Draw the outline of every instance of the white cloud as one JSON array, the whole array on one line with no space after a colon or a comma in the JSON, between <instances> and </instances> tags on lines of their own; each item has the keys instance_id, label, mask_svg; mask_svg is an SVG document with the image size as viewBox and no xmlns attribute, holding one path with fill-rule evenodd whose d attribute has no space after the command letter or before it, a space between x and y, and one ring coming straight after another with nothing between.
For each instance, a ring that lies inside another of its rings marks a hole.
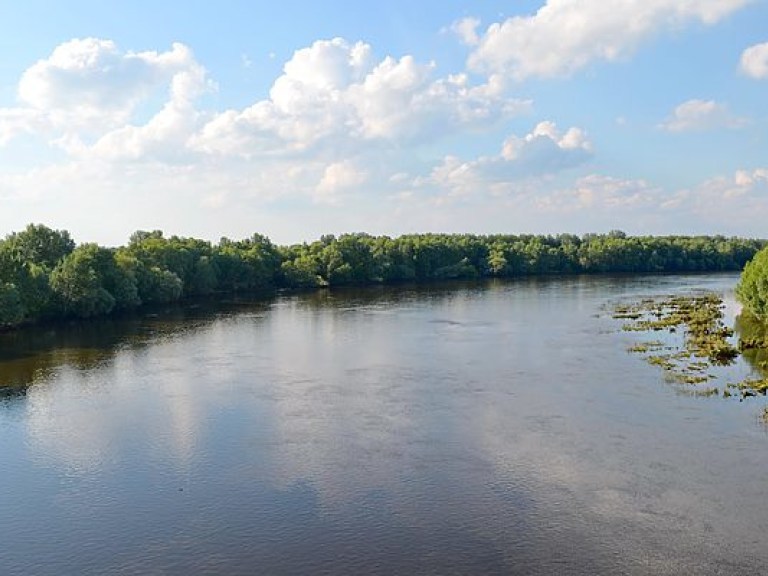
<instances>
[{"instance_id":1,"label":"white cloud","mask_svg":"<svg viewBox=\"0 0 768 576\"><path fill-rule=\"evenodd\" d=\"M215 87L187 47L175 43L169 52L123 52L110 40L88 39L67 41L23 73L19 86L20 107L0 109L0 146L25 132L34 135L45 145L54 145L73 161L111 163L119 174L121 164L134 164L163 180L163 166L184 168L201 175L201 181L210 182L209 174L228 171L234 192L225 195L214 189L204 196L218 205L233 201L239 192L269 197L299 193L320 202L338 202L348 197L346 192L362 183L372 169L385 181L401 160L395 159L390 170L370 167L372 157L399 156L389 151L438 142L442 137L462 131L480 131L497 125L505 119L530 109L530 102L507 98L498 77L476 86L463 74L436 77L434 63L418 63L412 56L375 58L368 44L335 39L318 41L294 54L272 86L269 96L240 111L209 112L196 108L198 96ZM367 173L359 169L366 157Z\"/></svg>"},{"instance_id":2,"label":"white cloud","mask_svg":"<svg viewBox=\"0 0 768 576\"><path fill-rule=\"evenodd\" d=\"M658 127L671 132L677 132L723 128L738 128L744 126L746 121L733 115L725 105L711 100L706 101L697 99L691 99L677 106L669 118Z\"/></svg>"},{"instance_id":3,"label":"white cloud","mask_svg":"<svg viewBox=\"0 0 768 576\"><path fill-rule=\"evenodd\" d=\"M741 169L728 176L718 176L699 183L691 187L670 191L660 191L655 202L658 206L639 211L646 221L656 221L655 229L665 230L665 234L680 228L687 233L709 234L722 233L742 236L765 237L765 232L763 224L768 218L768 168L756 168L754 169Z\"/></svg>"},{"instance_id":4,"label":"white cloud","mask_svg":"<svg viewBox=\"0 0 768 576\"><path fill-rule=\"evenodd\" d=\"M191 59L186 66L175 73L170 80L168 100L163 106L146 124L140 125L127 124L101 136L87 153L93 153L101 157L113 160L125 159L136 160L147 158L171 162L190 160L194 157L187 149L187 142L199 128L202 114L195 109L194 102L197 97L213 86L207 78L205 69Z\"/></svg>"},{"instance_id":5,"label":"white cloud","mask_svg":"<svg viewBox=\"0 0 768 576\"><path fill-rule=\"evenodd\" d=\"M741 56L740 65L742 72L751 77L757 79L764 79L768 78L768 42L760 44L757 44L745 49Z\"/></svg>"},{"instance_id":6,"label":"white cloud","mask_svg":"<svg viewBox=\"0 0 768 576\"><path fill-rule=\"evenodd\" d=\"M704 181L689 188L668 190L642 179L629 179L597 174L580 177L571 185L543 191L530 197L535 210L564 213L582 213L597 221L601 218L611 218L626 225L643 225L669 233L687 219L686 227L710 234L727 227L729 221L742 222L754 222L757 215L768 215L768 168L758 168L750 170L742 169L729 176L721 176Z\"/></svg>"},{"instance_id":7,"label":"white cloud","mask_svg":"<svg viewBox=\"0 0 768 576\"><path fill-rule=\"evenodd\" d=\"M176 43L169 52L121 52L113 41L92 38L70 40L58 46L48 58L39 61L24 72L19 83L18 94L23 110L44 116L54 127L65 130L89 128L101 130L119 126L130 120L132 114L140 103L154 94L157 89L168 87L174 100L192 100L208 87L204 69L196 62L192 53L186 46Z\"/></svg>"},{"instance_id":8,"label":"white cloud","mask_svg":"<svg viewBox=\"0 0 768 576\"><path fill-rule=\"evenodd\" d=\"M725 203L739 199L744 200L748 198L758 200L762 203L768 203L768 168L758 168L751 170L742 169L737 171L730 177L720 177L709 180L700 186L696 191L701 206L711 203L711 207L717 209ZM761 211L765 212L768 205Z\"/></svg>"},{"instance_id":9,"label":"white cloud","mask_svg":"<svg viewBox=\"0 0 768 576\"><path fill-rule=\"evenodd\" d=\"M277 199L298 199L310 197L322 176L324 166L314 163L271 162L267 164L256 164L241 160L214 163L172 164L159 162L127 163L89 157L14 173L0 171L0 206L13 206L13 210L0 210L0 229L13 230L27 222L44 222L51 226L71 230L79 241L98 241L110 244L123 243L136 228L160 229L215 239L223 233L234 236L248 236L255 230L263 230L276 235L281 229L272 228L276 216L268 211ZM216 222L212 221L212 208L216 209Z\"/></svg>"},{"instance_id":10,"label":"white cloud","mask_svg":"<svg viewBox=\"0 0 768 576\"><path fill-rule=\"evenodd\" d=\"M456 22L451 26L450 30L458 36L465 45L475 46L481 41L477 31L481 23L479 19L471 17L466 17Z\"/></svg>"},{"instance_id":11,"label":"white cloud","mask_svg":"<svg viewBox=\"0 0 768 576\"><path fill-rule=\"evenodd\" d=\"M242 111L230 110L215 116L190 143L196 148L207 153L238 154L251 157L271 154L306 152L311 149L320 154L334 150L347 152L356 150L361 142L394 142L398 144L431 141L461 129L481 129L498 123L511 116L529 110L530 102L506 98L499 78L492 78L485 84L473 86L465 74L453 75L443 78L434 78L434 63L421 64L409 55L399 58L387 57L377 63L369 45L360 42L353 44L339 38L315 42L311 47L297 51L284 67L284 73L274 82L269 99L259 101Z\"/></svg>"},{"instance_id":12,"label":"white cloud","mask_svg":"<svg viewBox=\"0 0 768 576\"><path fill-rule=\"evenodd\" d=\"M607 4L604 0L549 0L533 16L514 16L500 23L493 23L480 37L476 47L469 56L469 66L476 71L499 73L520 80L532 77L547 77L566 76L596 60L613 61L630 55L640 43L662 31L673 30L692 22L713 24L748 4L752 0L616 0ZM469 24L458 23L456 27L464 31Z\"/></svg>"},{"instance_id":13,"label":"white cloud","mask_svg":"<svg viewBox=\"0 0 768 576\"><path fill-rule=\"evenodd\" d=\"M316 202L334 204L338 203L342 194L352 192L366 182L368 178L368 174L351 161L344 161L330 164L326 168L313 196Z\"/></svg>"},{"instance_id":14,"label":"white cloud","mask_svg":"<svg viewBox=\"0 0 768 576\"><path fill-rule=\"evenodd\" d=\"M194 133L199 117L192 104L198 96L215 87L188 47L177 43L168 52L121 52L113 41L87 38L71 40L57 47L48 58L40 60L25 71L20 80L18 90L20 107L0 109L0 146L8 145L13 138L24 133L33 135L75 157L99 157L110 160L127 159L133 160L151 157L169 160L182 156L186 140ZM146 114L155 104L161 109L143 125L137 117L140 108Z\"/></svg>"},{"instance_id":15,"label":"white cloud","mask_svg":"<svg viewBox=\"0 0 768 576\"><path fill-rule=\"evenodd\" d=\"M122 160L144 160L153 159L171 163L179 161L188 162L195 158L185 147L186 142L194 133L198 123L199 114L189 106L172 100L145 124L140 126L126 125L104 135L90 148L82 146L78 148L68 147L71 154L94 155L113 161Z\"/></svg>"},{"instance_id":16,"label":"white cloud","mask_svg":"<svg viewBox=\"0 0 768 576\"><path fill-rule=\"evenodd\" d=\"M502 155L506 161L518 160L544 168L549 165L557 168L562 164L570 165L573 161L577 162L592 151L592 146L582 129L574 127L569 128L564 135L560 133L555 123L550 121L543 121L536 125L532 132L521 138L510 136L504 143ZM571 158L562 163L564 156L570 154ZM557 155L557 161L552 153Z\"/></svg>"},{"instance_id":17,"label":"white cloud","mask_svg":"<svg viewBox=\"0 0 768 576\"><path fill-rule=\"evenodd\" d=\"M535 202L538 207L547 210L570 212L581 210L600 211L633 210L658 206L662 193L661 189L654 187L644 180L623 179L597 174L591 174L578 179L572 186L537 197Z\"/></svg>"},{"instance_id":18,"label":"white cloud","mask_svg":"<svg viewBox=\"0 0 768 576\"><path fill-rule=\"evenodd\" d=\"M513 135L506 139L499 154L495 156L485 156L469 161L463 161L453 156L446 157L440 165L434 168L428 178L420 178L414 183L418 186L428 186L447 191L454 196L467 195L488 190L492 192L512 186L516 187L520 185L520 181L531 178L548 176L579 165L588 160L592 154L592 145L580 128L572 127L562 134L553 122L545 121L537 124L530 134L520 137Z\"/></svg>"},{"instance_id":19,"label":"white cloud","mask_svg":"<svg viewBox=\"0 0 768 576\"><path fill-rule=\"evenodd\" d=\"M0 147L4 146L10 142L13 138L25 133L33 133L38 132L45 127L46 124L42 116L33 110L18 108L0 108Z\"/></svg>"},{"instance_id":20,"label":"white cloud","mask_svg":"<svg viewBox=\"0 0 768 576\"><path fill-rule=\"evenodd\" d=\"M740 170L735 173L733 180L735 185L742 188L751 188L757 185L768 183L768 169L760 168L752 171L744 170Z\"/></svg>"},{"instance_id":21,"label":"white cloud","mask_svg":"<svg viewBox=\"0 0 768 576\"><path fill-rule=\"evenodd\" d=\"M593 153L590 139L581 128L560 129L552 122L541 122L526 134L508 136L495 151L457 154L456 145L474 149L484 144L473 136L483 132L497 134L508 118L530 111L531 103L510 98L503 76L495 74L478 84L469 74L440 75L436 63L419 61L410 55L377 58L369 45L337 39L319 41L293 54L267 96L244 108L218 112L201 108L201 95L214 86L189 49L179 44L164 52L125 52L106 39L67 42L29 69L20 83L18 106L0 109L0 145L8 148L0 178L0 227L11 230L33 220L72 230L79 239L120 243L136 228L162 228L173 232L214 238L222 233L247 236L256 228L281 241L294 241L297 236L362 227L383 233L413 230L461 230L467 225L466 208L471 203L476 231L524 229L561 231L566 211L577 215L572 222L611 222L617 213L624 219L605 228L628 227L626 223L663 221L669 230L694 213L717 231L716 205L727 206L733 222L755 222L755 214L766 214L766 171L747 170L685 190L666 192L640 180L584 174ZM734 123L723 105L692 100L680 106L669 119L687 127Z\"/></svg>"},{"instance_id":22,"label":"white cloud","mask_svg":"<svg viewBox=\"0 0 768 576\"><path fill-rule=\"evenodd\" d=\"M688 188L669 190L643 179L625 178L597 173L578 176L570 182L563 178L536 177L499 186L491 182L468 178L468 164L446 164L444 173L451 175L451 183L462 181L473 186L463 190L445 189L442 194L425 195L422 189L410 194L400 194L392 198L403 224L409 224L416 229L424 229L422 222L433 223L431 228L444 231L468 231L467 226L480 233L515 231L537 233L606 231L619 228L634 234L714 234L718 233L760 237L765 235L762 224L768 216L768 169L764 168L737 171L732 175L713 178ZM470 222L466 220L468 205L474 217Z\"/></svg>"}]
</instances>

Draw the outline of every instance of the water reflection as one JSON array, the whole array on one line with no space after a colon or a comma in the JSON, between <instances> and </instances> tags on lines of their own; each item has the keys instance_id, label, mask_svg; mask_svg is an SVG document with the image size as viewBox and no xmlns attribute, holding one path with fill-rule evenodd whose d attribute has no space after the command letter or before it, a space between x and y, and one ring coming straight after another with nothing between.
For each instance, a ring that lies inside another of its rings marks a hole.
<instances>
[{"instance_id":1,"label":"water reflection","mask_svg":"<svg viewBox=\"0 0 768 576\"><path fill-rule=\"evenodd\" d=\"M125 319L79 340L72 335L61 348L31 338L0 364L0 375L17 361L41 365L23 385L28 394L0 407L0 542L0 562L6 574L119 573L420 574L607 574L754 573L768 561L764 547L768 516L763 478L768 470L763 433L746 415L746 405L678 397L659 381L657 371L625 353L629 337L600 312L608 300L703 287L730 289L734 276L651 278L576 278L315 292L258 303L240 302L209 310L187 310L179 317Z\"/></svg>"},{"instance_id":2,"label":"water reflection","mask_svg":"<svg viewBox=\"0 0 768 576\"><path fill-rule=\"evenodd\" d=\"M736 319L734 327L736 333L743 344L744 350L742 351L743 357L750 365L757 374L762 377L768 376L768 336L768 325L747 312L742 312Z\"/></svg>"},{"instance_id":3,"label":"water reflection","mask_svg":"<svg viewBox=\"0 0 768 576\"><path fill-rule=\"evenodd\" d=\"M182 306L158 308L150 308L140 315L66 322L51 325L31 327L9 332L0 332L0 395L23 395L28 388L38 382L44 382L62 366L84 371L96 369L108 362L123 348L138 349L203 328L220 318L238 314L245 310L250 314L265 314L272 302L270 298L251 299L244 298L237 300L226 300L221 302L201 301Z\"/></svg>"}]
</instances>

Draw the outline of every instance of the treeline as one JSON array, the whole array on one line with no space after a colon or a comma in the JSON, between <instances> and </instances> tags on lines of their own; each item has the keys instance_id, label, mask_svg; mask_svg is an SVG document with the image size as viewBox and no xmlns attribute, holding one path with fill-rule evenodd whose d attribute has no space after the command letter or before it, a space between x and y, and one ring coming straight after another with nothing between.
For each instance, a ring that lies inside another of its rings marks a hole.
<instances>
[{"instance_id":1,"label":"treeline","mask_svg":"<svg viewBox=\"0 0 768 576\"><path fill-rule=\"evenodd\" d=\"M393 238L363 234L327 235L312 243L281 247L259 234L238 242L223 237L217 244L193 238L166 237L159 231L134 233L125 247L107 248L88 243L77 246L66 231L53 230L43 225L30 225L23 231L8 235L0 243L0 326L8 327L44 319L97 316L133 309L143 304L172 302L181 298L279 288L298 288L411 281L420 282L444 279L493 277L508 278L527 275L626 272L682 272L740 270L766 242L759 240L721 237L628 237L619 231L603 235L473 235L419 234Z\"/></svg>"}]
</instances>

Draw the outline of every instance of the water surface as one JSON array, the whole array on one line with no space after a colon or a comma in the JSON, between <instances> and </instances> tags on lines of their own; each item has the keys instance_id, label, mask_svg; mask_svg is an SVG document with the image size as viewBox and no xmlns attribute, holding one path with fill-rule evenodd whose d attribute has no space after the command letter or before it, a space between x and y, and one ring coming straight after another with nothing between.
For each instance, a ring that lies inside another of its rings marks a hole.
<instances>
[{"instance_id":1,"label":"water surface","mask_svg":"<svg viewBox=\"0 0 768 576\"><path fill-rule=\"evenodd\" d=\"M734 275L647 277L584 277L334 291L163 311L154 316L33 329L0 338L0 524L0 565L5 575L126 574L758 574L768 571L768 436L758 417L763 403L695 397L664 381L663 373L625 350L641 336L623 332L607 311L613 301L708 288L724 293L732 315ZM741 363L730 372L738 377L751 369Z\"/></svg>"}]
</instances>

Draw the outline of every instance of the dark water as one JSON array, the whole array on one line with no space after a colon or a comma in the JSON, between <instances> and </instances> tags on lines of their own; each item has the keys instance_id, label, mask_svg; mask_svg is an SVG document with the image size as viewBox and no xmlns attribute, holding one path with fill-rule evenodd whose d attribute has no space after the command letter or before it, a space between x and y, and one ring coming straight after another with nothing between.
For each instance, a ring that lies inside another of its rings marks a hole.
<instances>
[{"instance_id":1,"label":"dark water","mask_svg":"<svg viewBox=\"0 0 768 576\"><path fill-rule=\"evenodd\" d=\"M7 386L0 398L0 573L4 575L209 574L768 574L768 434L759 419L764 399L695 398L665 381L661 372L625 351L640 336L623 332L606 311L611 302L639 295L683 292L703 287L732 294L735 275L618 278L576 278L462 285L328 292L170 312L140 319L97 322L0 336L0 381ZM750 368L739 364L731 374L747 374Z\"/></svg>"}]
</instances>

